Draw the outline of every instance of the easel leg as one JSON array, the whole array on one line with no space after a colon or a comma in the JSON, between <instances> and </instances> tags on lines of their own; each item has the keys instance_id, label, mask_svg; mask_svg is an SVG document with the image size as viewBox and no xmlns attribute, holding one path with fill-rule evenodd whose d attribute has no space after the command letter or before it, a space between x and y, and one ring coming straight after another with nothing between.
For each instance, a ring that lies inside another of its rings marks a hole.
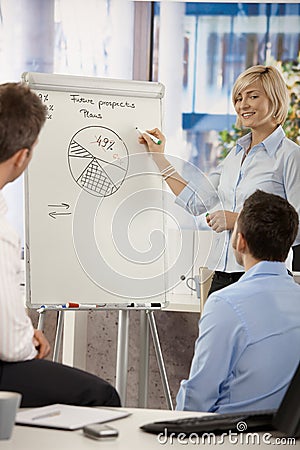
<instances>
[{"instance_id":1,"label":"easel leg","mask_svg":"<svg viewBox=\"0 0 300 450\"><path fill-rule=\"evenodd\" d=\"M86 370L86 361L87 339L87 327L88 311L66 311L66 314L64 318L63 349L62 350L62 362L67 365L79 368L79 369Z\"/></svg>"},{"instance_id":2,"label":"easel leg","mask_svg":"<svg viewBox=\"0 0 300 450\"><path fill-rule=\"evenodd\" d=\"M171 410L175 409L173 407L172 400L165 367L162 353L159 340L156 324L153 311L147 311L148 319L151 331L153 341L156 354L157 360L162 381L164 392L166 399L168 408Z\"/></svg>"},{"instance_id":3,"label":"easel leg","mask_svg":"<svg viewBox=\"0 0 300 450\"><path fill-rule=\"evenodd\" d=\"M118 329L117 350L116 373L116 389L120 395L122 405L124 406L126 401L127 369L128 371L128 340L129 318L129 311L125 310L120 310L119 313Z\"/></svg>"},{"instance_id":4,"label":"easel leg","mask_svg":"<svg viewBox=\"0 0 300 450\"><path fill-rule=\"evenodd\" d=\"M43 331L44 327L45 315L45 311L41 311L39 314L37 329Z\"/></svg>"},{"instance_id":5,"label":"easel leg","mask_svg":"<svg viewBox=\"0 0 300 450\"><path fill-rule=\"evenodd\" d=\"M64 316L65 312L64 311L60 311L58 312L57 323L55 339L53 355L53 361L56 362L58 361L59 357L59 352L61 347L62 335L63 330Z\"/></svg>"},{"instance_id":6,"label":"easel leg","mask_svg":"<svg viewBox=\"0 0 300 450\"><path fill-rule=\"evenodd\" d=\"M140 311L140 350L139 373L139 379L138 402L138 407L143 408L147 408L148 390L149 368L149 324L146 311L142 310L144 311Z\"/></svg>"}]
</instances>

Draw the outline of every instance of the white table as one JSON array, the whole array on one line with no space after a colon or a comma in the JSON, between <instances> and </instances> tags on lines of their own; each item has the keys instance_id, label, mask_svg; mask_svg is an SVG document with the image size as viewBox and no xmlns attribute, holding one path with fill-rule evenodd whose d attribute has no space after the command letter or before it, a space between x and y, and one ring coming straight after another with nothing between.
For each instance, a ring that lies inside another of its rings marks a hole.
<instances>
[{"instance_id":1,"label":"white table","mask_svg":"<svg viewBox=\"0 0 300 450\"><path fill-rule=\"evenodd\" d=\"M124 409L132 413L129 417L109 423L119 430L119 438L112 440L97 441L85 437L81 430L73 431L64 431L21 426L15 426L12 438L8 441L0 441L0 448L4 450L82 450L96 449L115 450L148 450L168 448L169 449L182 449L186 448L190 449L201 448L201 443L196 444L192 442L185 444L173 438L172 444L169 439L165 444L158 441L157 436L143 432L138 428L143 424L159 420L200 415L204 413L179 412L167 410L157 410L129 408ZM226 437L224 443L216 445L206 442L206 448L214 448L218 447L222 450L233 449L249 448L261 450L273 448L274 450L278 445L282 448L300 449L300 439L295 444L283 445L283 440L275 446L275 439L281 439L283 435L273 432L270 438L271 432L267 432L258 434L254 445L230 442L228 437ZM246 439L245 434L242 439Z\"/></svg>"}]
</instances>

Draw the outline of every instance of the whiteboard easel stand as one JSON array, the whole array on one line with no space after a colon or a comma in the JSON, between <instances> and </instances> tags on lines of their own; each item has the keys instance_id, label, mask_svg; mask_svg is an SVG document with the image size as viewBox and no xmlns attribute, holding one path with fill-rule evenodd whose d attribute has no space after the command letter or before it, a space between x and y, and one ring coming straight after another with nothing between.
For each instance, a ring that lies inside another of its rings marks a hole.
<instances>
[{"instance_id":1,"label":"whiteboard easel stand","mask_svg":"<svg viewBox=\"0 0 300 450\"><path fill-rule=\"evenodd\" d=\"M64 311L59 311L58 313L55 340L53 355L53 361L57 362L59 358L60 344L62 339L63 333L64 315Z\"/></svg>"},{"instance_id":2,"label":"whiteboard easel stand","mask_svg":"<svg viewBox=\"0 0 300 450\"><path fill-rule=\"evenodd\" d=\"M120 310L119 313L118 328L117 347L116 370L116 389L118 392L121 399L121 403L125 405L126 395L127 378L128 360L128 346L129 338L128 340L129 330L129 310Z\"/></svg>"},{"instance_id":3,"label":"whiteboard easel stand","mask_svg":"<svg viewBox=\"0 0 300 450\"><path fill-rule=\"evenodd\" d=\"M85 314L75 315L75 313L79 309L68 309L69 314L65 317L66 309L61 306L57 305L55 307L51 306L51 310L57 311L57 319L53 355L52 360L58 363L62 340L63 342L63 349L62 362L67 365L74 366L86 371L85 350L87 343L86 337L87 329L87 313L88 309L84 309L81 313L85 312ZM48 309L46 308L39 311L39 316L37 328L39 330L44 330L45 314ZM63 334L63 328L65 331Z\"/></svg>"},{"instance_id":4,"label":"whiteboard easel stand","mask_svg":"<svg viewBox=\"0 0 300 450\"><path fill-rule=\"evenodd\" d=\"M61 344L63 337L63 363L69 365L85 369L85 359L79 360L80 354L85 356L87 324L87 314L74 315L79 311L87 313L87 310L69 309L67 317L65 315L66 309L57 308L58 315L53 356L53 361L58 361ZM164 362L154 315L154 312L150 310L143 310L139 312L141 317L140 328L140 341L139 390L139 407L147 407L149 371L149 324L152 337L166 401L169 409L174 410ZM116 371L116 388L124 405L126 398L127 376L128 372L129 322L129 310L119 310ZM38 329L43 330L46 308L39 313ZM82 318L80 327L76 327L76 320ZM75 334L75 328L80 329L80 336ZM82 351L78 350L78 342ZM74 360L76 354L77 364ZM63 333L63 327L65 327L65 333Z\"/></svg>"},{"instance_id":5,"label":"whiteboard easel stand","mask_svg":"<svg viewBox=\"0 0 300 450\"><path fill-rule=\"evenodd\" d=\"M139 376L139 407L146 407L148 394L149 366L149 324L151 332L157 361L168 409L173 410L173 405L168 380L165 366L155 319L153 311L150 310L140 311L140 353ZM129 320L129 310L119 310L118 334L117 353L116 378L116 387L121 399L123 405L126 399L127 376L128 370L128 342Z\"/></svg>"},{"instance_id":6,"label":"whiteboard easel stand","mask_svg":"<svg viewBox=\"0 0 300 450\"><path fill-rule=\"evenodd\" d=\"M44 310L40 312L39 315L37 329L43 331L44 327L45 315L45 310Z\"/></svg>"},{"instance_id":7,"label":"whiteboard easel stand","mask_svg":"<svg viewBox=\"0 0 300 450\"><path fill-rule=\"evenodd\" d=\"M153 311L147 310L147 315L149 322L150 327L158 364L162 382L163 386L164 393L166 398L168 408L171 410L174 410L171 397L168 381L165 367L162 353L159 338L155 320Z\"/></svg>"},{"instance_id":8,"label":"whiteboard easel stand","mask_svg":"<svg viewBox=\"0 0 300 450\"><path fill-rule=\"evenodd\" d=\"M147 316L146 311L142 310L140 313L140 349L139 372L139 379L138 402L138 406L141 408L147 408L149 373L149 350L150 346L149 333L149 324Z\"/></svg>"},{"instance_id":9,"label":"whiteboard easel stand","mask_svg":"<svg viewBox=\"0 0 300 450\"><path fill-rule=\"evenodd\" d=\"M31 305L43 298L44 286L48 286L48 298L55 299L57 295L57 287L61 281L61 272L56 265L57 253L61 255L61 267L69 267L66 275L70 276L70 289L67 294L67 298L96 298L99 294L97 283L90 282L93 277L87 277L82 265L78 263L78 255L74 248L74 236L70 239L71 226L76 215L77 233L81 233L78 218L84 216L91 229L96 216L96 207L94 195L111 198L109 202L101 202L102 213L108 227L103 227L103 236L111 232L111 220L125 199L132 199L131 195L138 195L136 205L139 211L146 211L142 190L161 192L155 200L151 195L147 217L153 219L146 222L150 232L158 223L151 213L154 206L163 213L162 177L153 177L154 166L149 157L139 144L134 126L149 123L162 126L163 101L165 86L159 82L89 77L31 72L24 72L21 80L38 94L47 107L47 120L39 139L39 146L50 151L37 152L35 160L28 168L25 178L26 244L28 258L27 262L29 287ZM65 315L63 311L58 318L57 336L54 357L58 356L62 324L64 318L63 347L63 363L85 368L87 319L85 314L75 314L74 310ZM124 397L125 393L126 366L128 361L128 328L129 318L126 307L119 314L119 329L117 375L117 384ZM96 174L109 185L99 185L99 192L85 182L94 179L89 176L84 182L80 175L89 174L89 164L96 156L109 165L108 174L99 163ZM97 259L97 249L103 245L113 255L111 261L120 261L120 255L115 249L113 240L105 241L98 236L97 242L90 242L95 251L95 256L99 264L97 273L102 273L99 265L103 264L104 273L107 267L103 258ZM103 132L114 142L114 152L121 157L119 162L111 160L106 151L94 138ZM165 272L165 255L163 254L147 267L142 265L146 278ZM40 273L41 228L47 239L42 239L46 256ZM75 100L79 96L89 104L91 114L82 114L82 105ZM152 335L155 344L157 357L161 358L157 332L152 325ZM89 247L86 242L81 251L81 257L89 263L94 260L84 250ZM118 189L126 178L126 188L113 197L107 194ZM67 212L55 211L64 205L68 208L80 204L81 211L72 208ZM93 195L79 203L79 190ZM51 170L55 171L58 182L53 185L52 177L45 177ZM127 216L120 207L120 219L127 227ZM104 303L114 303L115 294L107 295L103 297L110 299ZM141 162L145 173L151 176L141 179ZM164 229L164 214L161 215L159 228ZM145 338L141 351L146 354L147 342ZM79 156L77 145L81 146L84 153ZM134 273L136 267L133 263L128 273ZM142 157L131 158L130 169L128 163L130 157L138 154ZM84 228L86 236L94 236ZM32 285L32 279L38 280L37 284ZM160 368L164 367L163 361L159 361ZM147 322L155 320L147 316ZM100 111L103 101L106 106ZM58 302L58 311L61 303L61 298ZM42 316L40 326L44 325ZM67 149L68 159L64 155ZM126 259L126 265L132 259ZM160 371L164 377L166 371ZM65 116L70 119L65 123ZM53 221L59 215L60 219Z\"/></svg>"},{"instance_id":10,"label":"whiteboard easel stand","mask_svg":"<svg viewBox=\"0 0 300 450\"><path fill-rule=\"evenodd\" d=\"M58 362L62 336L64 319L64 311L60 310L58 312L56 328L55 340L54 345L53 356L53 360L54 362ZM44 327L45 315L45 310L44 310L39 313L39 315L37 329L43 331Z\"/></svg>"}]
</instances>

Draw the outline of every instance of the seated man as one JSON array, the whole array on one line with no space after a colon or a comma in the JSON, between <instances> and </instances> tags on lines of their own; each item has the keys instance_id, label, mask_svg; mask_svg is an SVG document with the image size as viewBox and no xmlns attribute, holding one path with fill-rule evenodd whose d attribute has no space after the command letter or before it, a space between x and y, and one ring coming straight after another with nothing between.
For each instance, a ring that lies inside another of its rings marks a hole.
<instances>
[{"instance_id":1,"label":"seated man","mask_svg":"<svg viewBox=\"0 0 300 450\"><path fill-rule=\"evenodd\" d=\"M300 335L300 287L288 273L284 262L297 233L299 220L295 210L284 198L258 190L245 201L244 206L238 217L232 236L232 243L237 261L244 266L246 272L239 281L210 295L205 305L202 318L199 322L199 336L195 344L195 350L188 380L183 380L177 395L177 410L204 411L224 413L278 408L299 361Z\"/></svg>"},{"instance_id":2,"label":"seated man","mask_svg":"<svg viewBox=\"0 0 300 450\"><path fill-rule=\"evenodd\" d=\"M91 406L120 406L120 399L114 387L100 378L80 370L49 361L44 359L50 351L49 343L41 331L34 330L31 322L25 311L21 294L19 280L21 251L18 237L5 218L7 209L1 190L8 183L18 178L26 168L31 158L40 131L45 121L45 108L37 95L24 85L16 83L8 83L0 86L0 312L0 390L8 390L20 392L23 396L21 406L26 407L41 406L54 403L60 403Z\"/></svg>"}]
</instances>

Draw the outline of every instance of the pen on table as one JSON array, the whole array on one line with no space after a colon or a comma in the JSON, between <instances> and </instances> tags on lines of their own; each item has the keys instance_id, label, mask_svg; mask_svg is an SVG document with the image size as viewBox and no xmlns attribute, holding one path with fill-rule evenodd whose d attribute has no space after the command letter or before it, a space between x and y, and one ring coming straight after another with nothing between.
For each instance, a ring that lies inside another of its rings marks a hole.
<instances>
[{"instance_id":1,"label":"pen on table","mask_svg":"<svg viewBox=\"0 0 300 450\"><path fill-rule=\"evenodd\" d=\"M32 420L36 420L48 418L60 415L61 413L61 411L57 410L55 411L54 411L40 415L33 417Z\"/></svg>"},{"instance_id":2,"label":"pen on table","mask_svg":"<svg viewBox=\"0 0 300 450\"><path fill-rule=\"evenodd\" d=\"M146 131L144 131L140 130L137 126L136 129L142 136L142 134L146 134L154 143L158 145L161 144L162 141L156 137L152 135Z\"/></svg>"}]
</instances>

